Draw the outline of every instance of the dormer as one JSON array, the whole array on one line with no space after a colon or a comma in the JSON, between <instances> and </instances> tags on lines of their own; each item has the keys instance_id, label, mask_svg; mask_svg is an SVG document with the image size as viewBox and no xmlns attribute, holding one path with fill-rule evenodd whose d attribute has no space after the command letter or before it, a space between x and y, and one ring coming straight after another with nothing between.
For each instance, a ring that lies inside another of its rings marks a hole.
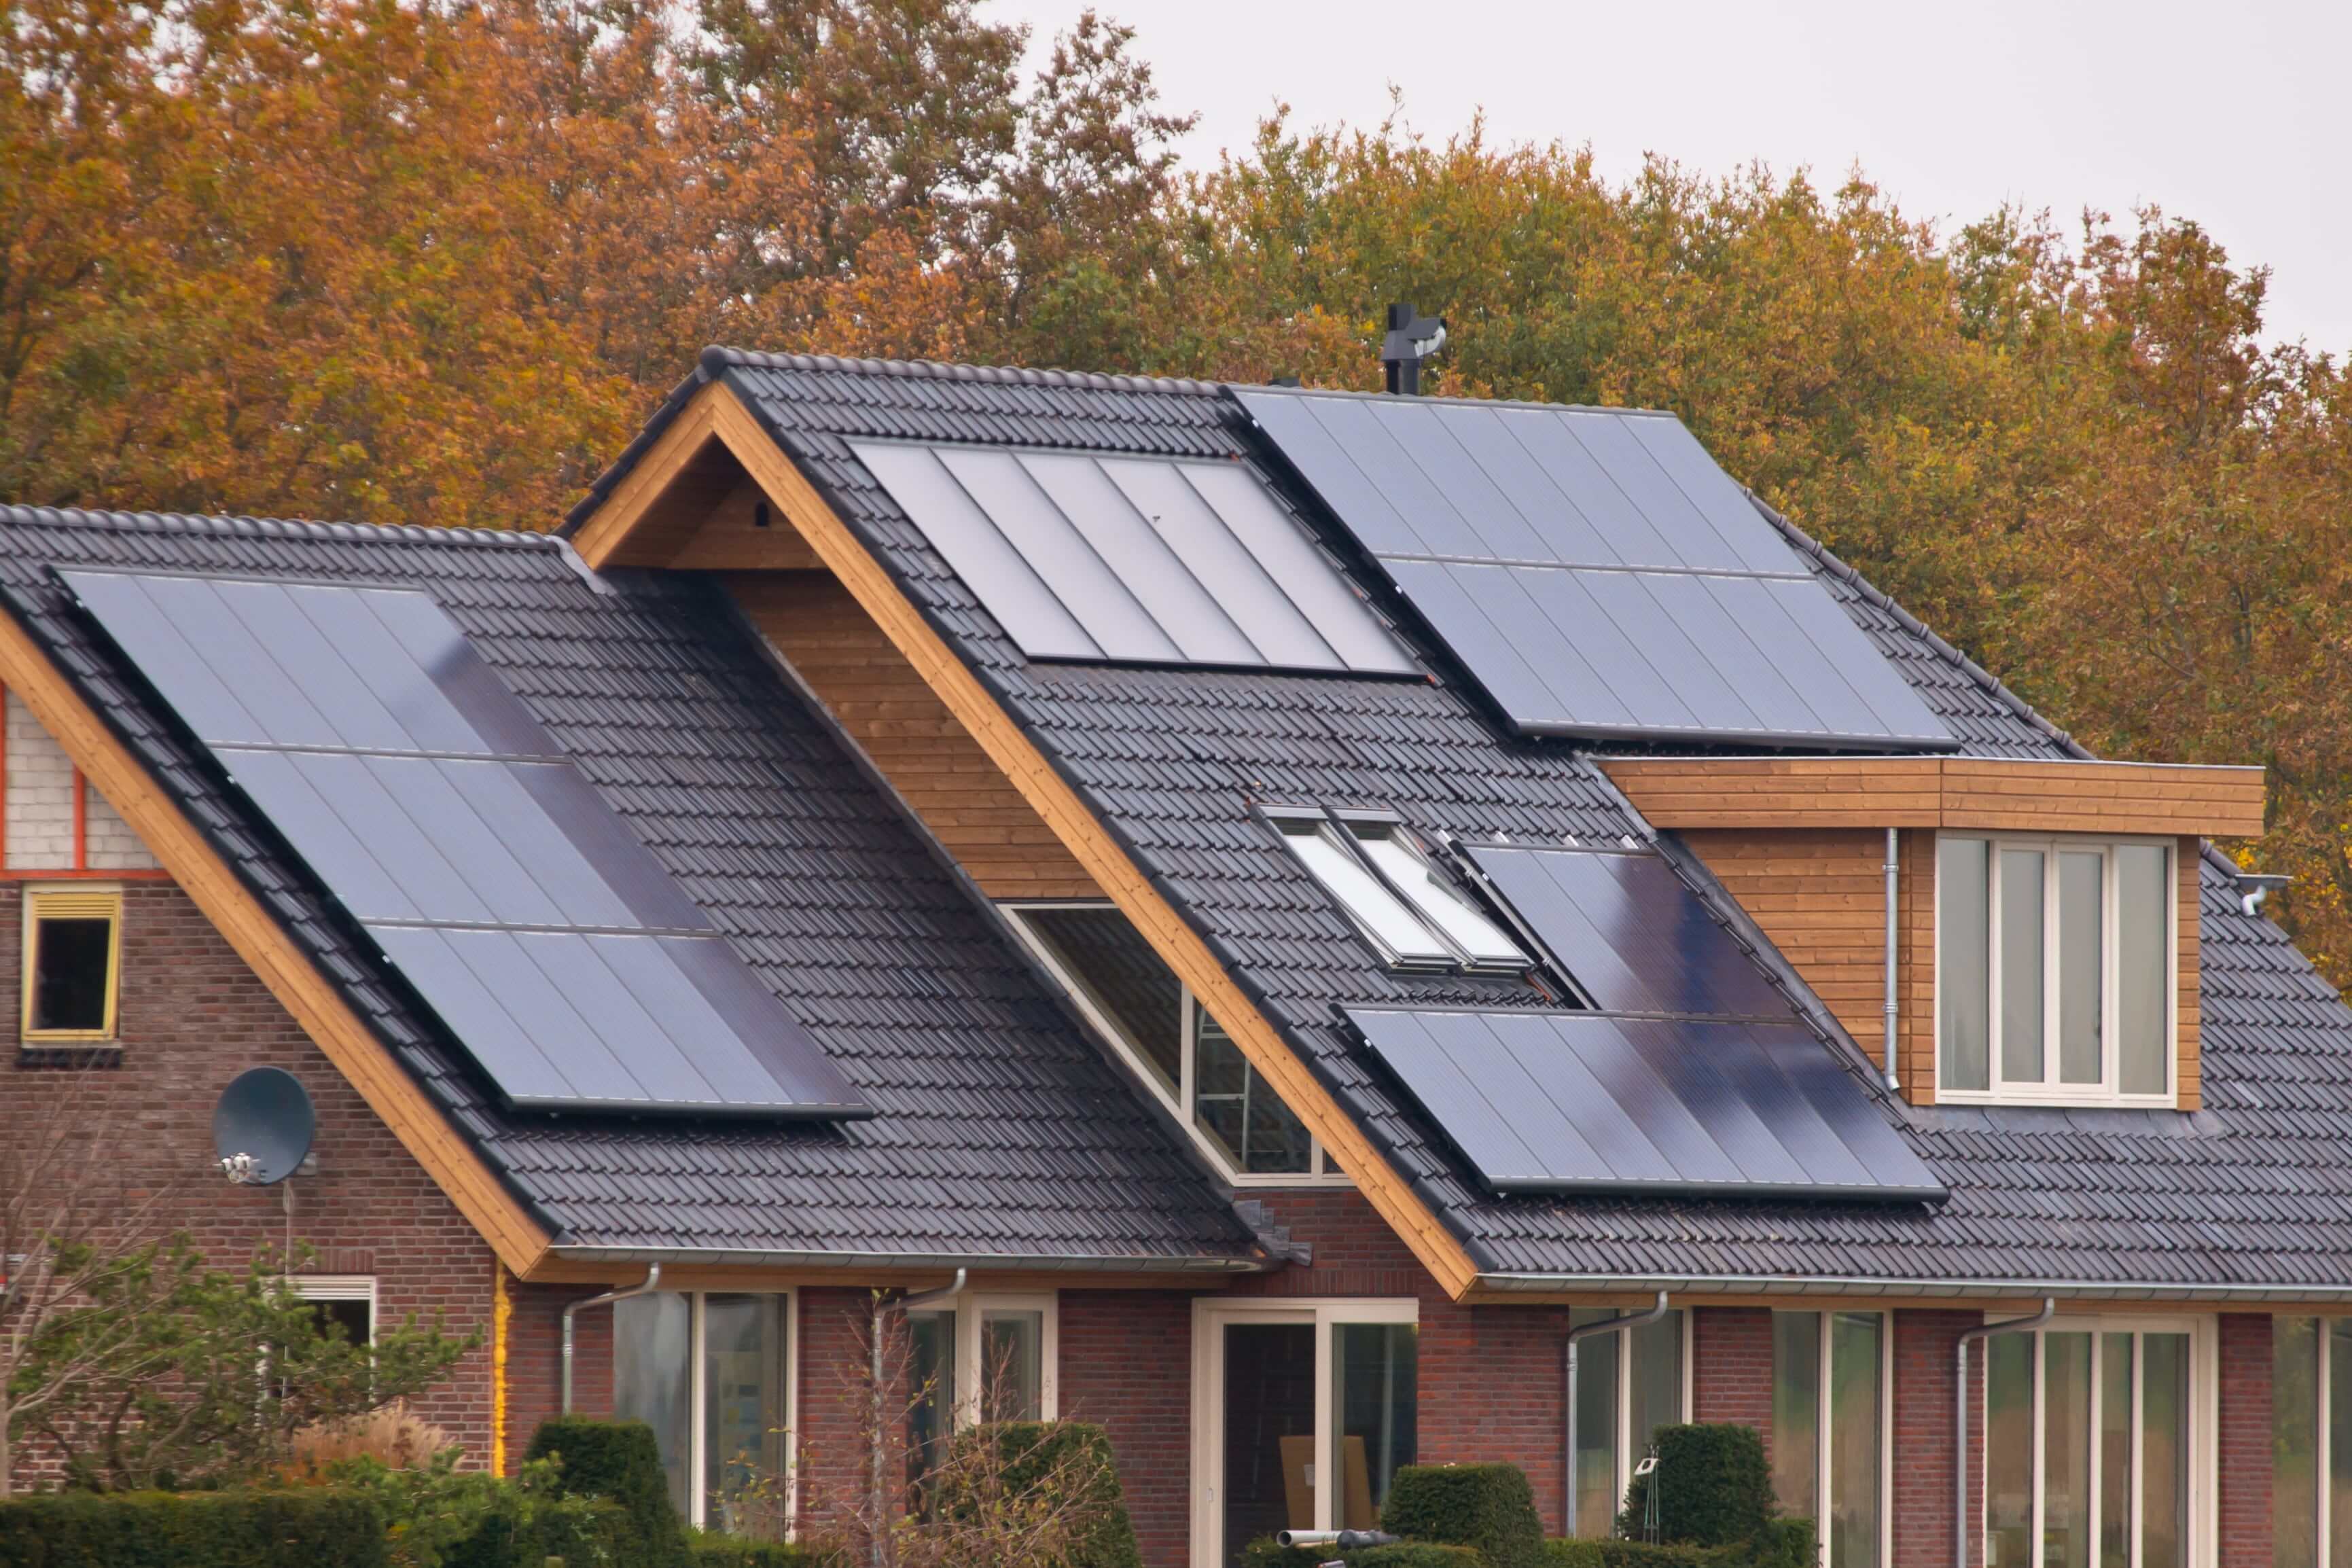
<instances>
[{"instance_id":1,"label":"dormer","mask_svg":"<svg viewBox=\"0 0 2352 1568\"><path fill-rule=\"evenodd\" d=\"M2261 768L1942 757L1612 758L1607 772L1650 823L1682 836L1883 1070L1891 1031L1900 1090L1915 1104L2011 1104L2192 1110L2200 1106L2198 869L2202 839L2256 837L2263 829L2263 778Z\"/></svg>"}]
</instances>

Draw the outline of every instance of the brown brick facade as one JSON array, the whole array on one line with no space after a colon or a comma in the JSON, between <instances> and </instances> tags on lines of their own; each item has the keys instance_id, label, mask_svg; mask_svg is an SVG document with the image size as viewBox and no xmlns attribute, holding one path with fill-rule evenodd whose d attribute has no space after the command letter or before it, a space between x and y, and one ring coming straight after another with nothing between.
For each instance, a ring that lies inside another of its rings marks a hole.
<instances>
[{"instance_id":1,"label":"brown brick facade","mask_svg":"<svg viewBox=\"0 0 2352 1568\"><path fill-rule=\"evenodd\" d=\"M2223 1313L2218 1321L2219 1396L2219 1561L2221 1568L2271 1568L2273 1558L2273 1510L2271 1489L2273 1436L2272 1402L2273 1322L2269 1315Z\"/></svg>"},{"instance_id":2,"label":"brown brick facade","mask_svg":"<svg viewBox=\"0 0 2352 1568\"><path fill-rule=\"evenodd\" d=\"M218 1092L242 1069L269 1064L295 1074L318 1106L317 1174L292 1182L292 1237L320 1253L313 1272L374 1276L379 1323L441 1316L451 1332L489 1329L492 1252L184 894L168 881L124 883L119 1063L86 1072L21 1065L13 1042L0 1055L0 1121L32 1126L69 1093L80 1094L83 1112L104 1121L110 1157L131 1196L171 1192L158 1217L164 1230L185 1229L214 1268L241 1270L259 1247L282 1247L289 1233L285 1189L237 1189L215 1169L211 1118ZM469 1356L450 1382L416 1402L418 1414L449 1432L476 1464L486 1462L491 1439L488 1346ZM18 1019L22 881L0 881L0 1015L12 1033Z\"/></svg>"}]
</instances>

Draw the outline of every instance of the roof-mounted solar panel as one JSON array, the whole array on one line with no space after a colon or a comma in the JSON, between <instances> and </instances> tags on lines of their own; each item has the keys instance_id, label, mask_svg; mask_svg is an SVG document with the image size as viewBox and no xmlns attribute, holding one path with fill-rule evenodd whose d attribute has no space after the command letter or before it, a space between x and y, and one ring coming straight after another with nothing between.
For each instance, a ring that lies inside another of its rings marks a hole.
<instances>
[{"instance_id":1,"label":"roof-mounted solar panel","mask_svg":"<svg viewBox=\"0 0 2352 1568\"><path fill-rule=\"evenodd\" d=\"M1597 1008L1609 1012L1748 1017L1769 1021L1794 1021L1792 1006L1698 897L1655 850L1542 849L1479 846L1467 850L1475 865Z\"/></svg>"},{"instance_id":2,"label":"roof-mounted solar panel","mask_svg":"<svg viewBox=\"0 0 2352 1568\"><path fill-rule=\"evenodd\" d=\"M1661 414L1235 387L1241 404L1518 731L1533 734L1901 750L1951 750L1956 740L1678 420Z\"/></svg>"},{"instance_id":3,"label":"roof-mounted solar panel","mask_svg":"<svg viewBox=\"0 0 2352 1568\"><path fill-rule=\"evenodd\" d=\"M1948 1192L1853 1078L1801 1026L1727 1020L1632 1019L1598 1014L1356 1009L1345 1010L1350 1024L1491 1188L1500 1192L1940 1202Z\"/></svg>"},{"instance_id":4,"label":"roof-mounted solar panel","mask_svg":"<svg viewBox=\"0 0 2352 1568\"><path fill-rule=\"evenodd\" d=\"M872 1114L867 1106L426 594L410 591L78 571L59 574L82 605L516 1108L531 1110L837 1119Z\"/></svg>"},{"instance_id":5,"label":"roof-mounted solar panel","mask_svg":"<svg viewBox=\"0 0 2352 1568\"><path fill-rule=\"evenodd\" d=\"M1029 658L1297 669L1410 676L1420 673L1410 657L1254 475L1239 464L854 441L856 456Z\"/></svg>"}]
</instances>

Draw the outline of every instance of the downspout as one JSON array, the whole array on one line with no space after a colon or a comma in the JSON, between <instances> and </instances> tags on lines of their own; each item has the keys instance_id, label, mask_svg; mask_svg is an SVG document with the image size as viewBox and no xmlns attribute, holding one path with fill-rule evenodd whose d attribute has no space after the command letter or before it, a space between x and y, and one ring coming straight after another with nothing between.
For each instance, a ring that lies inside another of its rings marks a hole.
<instances>
[{"instance_id":1,"label":"downspout","mask_svg":"<svg viewBox=\"0 0 2352 1568\"><path fill-rule=\"evenodd\" d=\"M657 1262L650 1265L645 1280L636 1286L572 1302L562 1311L561 1358L562 1414L568 1415L572 1411L575 1333L575 1313L585 1308L608 1305L653 1292L657 1289L662 1266Z\"/></svg>"},{"instance_id":2,"label":"downspout","mask_svg":"<svg viewBox=\"0 0 2352 1568\"><path fill-rule=\"evenodd\" d=\"M1613 1335L1660 1321L1668 1310L1668 1291L1660 1289L1652 1308L1637 1315L1623 1314L1602 1321L1570 1328L1563 1344L1563 1363L1565 1400L1565 1436L1563 1511L1564 1533L1573 1538L1577 1528L1576 1464L1580 1342L1586 1338L1604 1334Z\"/></svg>"},{"instance_id":3,"label":"downspout","mask_svg":"<svg viewBox=\"0 0 2352 1568\"><path fill-rule=\"evenodd\" d=\"M888 1447L884 1433L886 1365L884 1313L893 1304L904 1314L948 1302L962 1292L967 1283L969 1268L959 1268L949 1286L905 1297L892 1303L876 1295L870 1333L870 1387L872 1435L871 1481L875 1520L870 1559L876 1568L886 1568L889 1561L887 1521L885 1516L885 1500L888 1495L887 1461ZM953 1425L954 1390L943 1391L950 1430Z\"/></svg>"},{"instance_id":4,"label":"downspout","mask_svg":"<svg viewBox=\"0 0 2352 1568\"><path fill-rule=\"evenodd\" d=\"M2038 1329L2053 1320L2056 1299L2045 1296L2040 1311L2031 1317L2007 1320L1969 1329L1959 1336L1957 1346L1956 1438L1956 1493L1954 1568L1968 1568L1969 1518L1968 1475L1969 1348L1971 1342L2000 1334Z\"/></svg>"},{"instance_id":5,"label":"downspout","mask_svg":"<svg viewBox=\"0 0 2352 1568\"><path fill-rule=\"evenodd\" d=\"M1884 1082L1890 1094L1900 1091L1897 1060L1898 1038L1898 879L1899 874L1898 829L1890 826L1885 831L1885 986L1884 1007L1885 1036Z\"/></svg>"}]
</instances>

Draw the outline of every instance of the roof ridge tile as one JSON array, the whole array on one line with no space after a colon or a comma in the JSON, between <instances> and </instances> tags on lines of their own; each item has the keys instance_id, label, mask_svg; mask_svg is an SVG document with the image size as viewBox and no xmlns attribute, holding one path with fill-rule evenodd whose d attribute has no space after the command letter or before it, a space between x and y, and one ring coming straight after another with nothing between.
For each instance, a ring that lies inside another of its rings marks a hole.
<instances>
[{"instance_id":1,"label":"roof ridge tile","mask_svg":"<svg viewBox=\"0 0 2352 1568\"><path fill-rule=\"evenodd\" d=\"M223 514L0 504L0 523L66 527L96 527L130 532L223 534L234 537L322 539L347 542L461 542L496 547L561 546L552 534L530 530L357 522L349 521L271 518L237 513Z\"/></svg>"}]
</instances>

